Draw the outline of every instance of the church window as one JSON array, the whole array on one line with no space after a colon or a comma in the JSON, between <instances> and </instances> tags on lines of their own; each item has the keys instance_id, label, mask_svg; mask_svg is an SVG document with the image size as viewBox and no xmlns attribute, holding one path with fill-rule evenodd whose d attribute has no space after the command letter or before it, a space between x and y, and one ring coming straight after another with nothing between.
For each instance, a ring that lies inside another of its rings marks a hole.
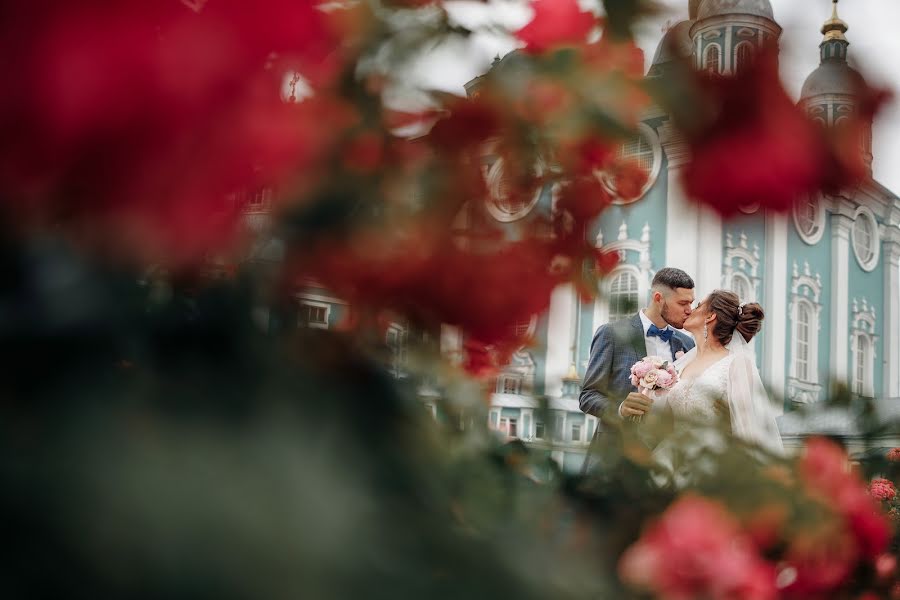
<instances>
[{"instance_id":1,"label":"church window","mask_svg":"<svg viewBox=\"0 0 900 600\"><path fill-rule=\"evenodd\" d=\"M486 169L485 175L488 191L487 208L490 214L497 220L503 222L511 222L525 217L537 203L543 191L543 186L538 185L532 190L517 189L505 167L503 158L496 158Z\"/></svg>"},{"instance_id":2,"label":"church window","mask_svg":"<svg viewBox=\"0 0 900 600\"><path fill-rule=\"evenodd\" d=\"M801 305L798 310L796 328L796 352L795 361L797 377L803 381L809 381L810 369L810 339L811 311L807 306Z\"/></svg>"},{"instance_id":3,"label":"church window","mask_svg":"<svg viewBox=\"0 0 900 600\"><path fill-rule=\"evenodd\" d=\"M574 442L581 442L581 424L572 424L571 440Z\"/></svg>"},{"instance_id":4,"label":"church window","mask_svg":"<svg viewBox=\"0 0 900 600\"><path fill-rule=\"evenodd\" d=\"M745 69L750 67L753 62L753 48L751 42L740 42L735 49L735 62L734 73L740 73Z\"/></svg>"},{"instance_id":5,"label":"church window","mask_svg":"<svg viewBox=\"0 0 900 600\"><path fill-rule=\"evenodd\" d=\"M544 422L540 421L535 421L535 429L534 438L536 439L543 440L545 437L545 426Z\"/></svg>"},{"instance_id":6,"label":"church window","mask_svg":"<svg viewBox=\"0 0 900 600\"><path fill-rule=\"evenodd\" d=\"M712 44L707 49L705 53L704 68L707 72L713 74L721 72L720 63L720 50L718 45Z\"/></svg>"},{"instance_id":7,"label":"church window","mask_svg":"<svg viewBox=\"0 0 900 600\"><path fill-rule=\"evenodd\" d=\"M631 271L622 271L612 277L609 287L609 321L612 322L620 320L631 315L637 310L638 298L638 279Z\"/></svg>"},{"instance_id":8,"label":"church window","mask_svg":"<svg viewBox=\"0 0 900 600\"><path fill-rule=\"evenodd\" d=\"M498 378L497 393L508 394L519 394L521 390L521 378L514 375L505 374Z\"/></svg>"},{"instance_id":9,"label":"church window","mask_svg":"<svg viewBox=\"0 0 900 600\"><path fill-rule=\"evenodd\" d=\"M853 387L855 393L862 396L868 392L866 383L869 359L868 354L869 343L867 337L863 335L856 335L855 362L855 369Z\"/></svg>"},{"instance_id":10,"label":"church window","mask_svg":"<svg viewBox=\"0 0 900 600\"><path fill-rule=\"evenodd\" d=\"M821 238L824 232L825 226L825 212L821 197L817 195L805 195L794 206L793 215L795 226L798 234L805 243L812 245L818 242Z\"/></svg>"},{"instance_id":11,"label":"church window","mask_svg":"<svg viewBox=\"0 0 900 600\"><path fill-rule=\"evenodd\" d=\"M406 328L396 324L392 324L388 329L386 335L386 344L390 352L392 374L396 377L400 377L404 372L407 364L408 344L408 336Z\"/></svg>"},{"instance_id":12,"label":"church window","mask_svg":"<svg viewBox=\"0 0 900 600\"><path fill-rule=\"evenodd\" d=\"M625 204L634 202L641 198L653 184L658 176L661 167L662 157L662 149L656 132L646 124L640 123L636 134L622 142L619 146L616 153L616 160L620 163L635 163L647 173L647 180L641 190L635 197L621 198L615 186L615 179L610 172L598 170L594 173L612 194L614 204Z\"/></svg>"},{"instance_id":13,"label":"church window","mask_svg":"<svg viewBox=\"0 0 900 600\"><path fill-rule=\"evenodd\" d=\"M328 329L328 317L330 310L329 304L304 301L300 303L298 318L298 324L300 327L324 329Z\"/></svg>"},{"instance_id":14,"label":"church window","mask_svg":"<svg viewBox=\"0 0 900 600\"><path fill-rule=\"evenodd\" d=\"M852 233L853 249L860 267L867 271L873 270L878 262L878 251L879 243L877 225L874 215L868 208L859 207L856 212Z\"/></svg>"},{"instance_id":15,"label":"church window","mask_svg":"<svg viewBox=\"0 0 900 600\"><path fill-rule=\"evenodd\" d=\"M504 433L509 437L518 437L518 420L514 418L508 418L504 417L500 419L500 431Z\"/></svg>"}]
</instances>

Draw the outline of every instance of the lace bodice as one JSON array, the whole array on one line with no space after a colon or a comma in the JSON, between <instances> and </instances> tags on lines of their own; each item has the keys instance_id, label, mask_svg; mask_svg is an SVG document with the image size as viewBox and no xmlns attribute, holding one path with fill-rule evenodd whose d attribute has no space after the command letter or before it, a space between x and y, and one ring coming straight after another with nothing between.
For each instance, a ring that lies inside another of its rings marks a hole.
<instances>
[{"instance_id":1,"label":"lace bodice","mask_svg":"<svg viewBox=\"0 0 900 600\"><path fill-rule=\"evenodd\" d=\"M668 403L672 410L677 429L679 421L714 421L719 418L715 408L715 402L719 399L727 403L729 370L735 355L729 354L710 366L696 377L680 379L676 385L668 392L667 397Z\"/></svg>"}]
</instances>

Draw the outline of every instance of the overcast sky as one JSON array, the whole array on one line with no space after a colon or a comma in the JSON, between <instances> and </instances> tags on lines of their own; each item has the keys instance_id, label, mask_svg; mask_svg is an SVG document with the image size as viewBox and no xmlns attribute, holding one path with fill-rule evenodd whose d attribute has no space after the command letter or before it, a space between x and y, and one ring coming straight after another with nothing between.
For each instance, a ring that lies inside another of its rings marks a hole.
<instances>
[{"instance_id":1,"label":"overcast sky","mask_svg":"<svg viewBox=\"0 0 900 600\"><path fill-rule=\"evenodd\" d=\"M839 16L848 23L849 59L871 83L883 85L900 94L900 0L845 0L839 4ZM789 93L797 100L803 81L819 63L820 26L831 16L831 0L770 0L777 21L782 27L780 62L782 77ZM515 40L502 35L479 33L466 42L447 44L419 62L414 72L421 85L463 94L463 84L487 69L493 56L506 54L515 47ZM876 178L896 193L900 193L900 99L895 99L882 112L876 121L874 135L874 173ZM446 2L449 12L464 25L475 26L492 23L514 31L531 19L527 0L491 0L488 4L456 0ZM687 0L657 0L665 9L664 13L646 21L638 32L638 43L645 52L645 70L649 65L666 24L687 18ZM584 6L592 6L592 0L580 0Z\"/></svg>"}]
</instances>

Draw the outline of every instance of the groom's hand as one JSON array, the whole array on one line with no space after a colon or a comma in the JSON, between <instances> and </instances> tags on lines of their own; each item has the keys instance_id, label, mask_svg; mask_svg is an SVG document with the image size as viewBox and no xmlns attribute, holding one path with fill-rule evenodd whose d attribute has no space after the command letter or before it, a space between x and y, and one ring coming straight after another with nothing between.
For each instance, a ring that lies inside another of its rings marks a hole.
<instances>
[{"instance_id":1,"label":"groom's hand","mask_svg":"<svg viewBox=\"0 0 900 600\"><path fill-rule=\"evenodd\" d=\"M647 396L636 392L631 392L622 403L619 410L621 416L625 418L633 416L642 416L648 412L652 406L653 400Z\"/></svg>"}]
</instances>

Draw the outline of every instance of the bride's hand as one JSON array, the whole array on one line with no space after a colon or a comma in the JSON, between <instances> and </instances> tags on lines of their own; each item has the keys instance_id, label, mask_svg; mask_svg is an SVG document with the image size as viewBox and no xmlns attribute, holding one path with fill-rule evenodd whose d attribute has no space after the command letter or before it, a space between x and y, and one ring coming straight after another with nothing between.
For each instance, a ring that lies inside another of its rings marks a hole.
<instances>
[{"instance_id":1,"label":"bride's hand","mask_svg":"<svg viewBox=\"0 0 900 600\"><path fill-rule=\"evenodd\" d=\"M620 409L621 415L626 418L634 416L642 416L649 412L653 402L651 398L643 394L632 392L624 400Z\"/></svg>"}]
</instances>

